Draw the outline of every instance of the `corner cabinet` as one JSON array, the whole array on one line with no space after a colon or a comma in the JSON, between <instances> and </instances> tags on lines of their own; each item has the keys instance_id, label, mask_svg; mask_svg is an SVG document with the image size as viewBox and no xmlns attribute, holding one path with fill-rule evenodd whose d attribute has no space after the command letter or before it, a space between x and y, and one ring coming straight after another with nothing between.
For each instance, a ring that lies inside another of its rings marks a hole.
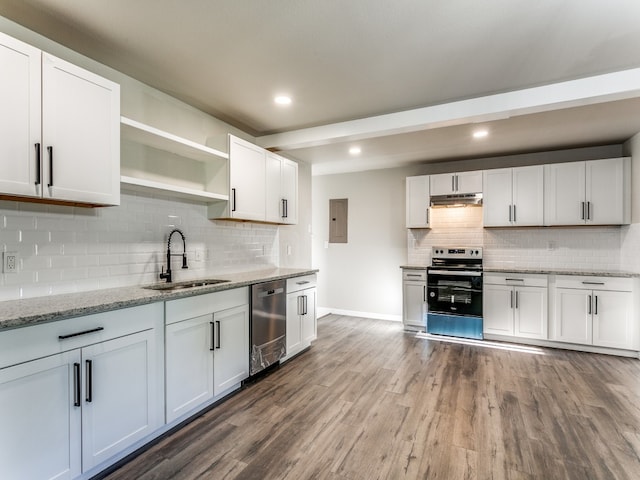
<instances>
[{"instance_id":1,"label":"corner cabinet","mask_svg":"<svg viewBox=\"0 0 640 480\"><path fill-rule=\"evenodd\" d=\"M545 225L618 225L630 223L630 206L631 202L630 181L630 157L545 165Z\"/></svg>"},{"instance_id":2,"label":"corner cabinet","mask_svg":"<svg viewBox=\"0 0 640 480\"><path fill-rule=\"evenodd\" d=\"M317 337L316 293L317 289L316 286L317 282L315 274L287 279L286 334L286 355L281 361L288 360L310 346Z\"/></svg>"},{"instance_id":3,"label":"corner cabinet","mask_svg":"<svg viewBox=\"0 0 640 480\"><path fill-rule=\"evenodd\" d=\"M487 170L483 172L483 226L488 227L521 226L542 226L544 222L544 171L543 166L529 166L522 167Z\"/></svg>"},{"instance_id":4,"label":"corner cabinet","mask_svg":"<svg viewBox=\"0 0 640 480\"><path fill-rule=\"evenodd\" d=\"M3 106L0 116L0 195L15 197L26 197L58 202L91 205L120 205L120 86L115 83L0 33L0 63L3 73L0 77L0 102Z\"/></svg>"},{"instance_id":5,"label":"corner cabinet","mask_svg":"<svg viewBox=\"0 0 640 480\"><path fill-rule=\"evenodd\" d=\"M173 197L204 203L226 202L229 198L228 193L228 154L126 117L121 117L122 153L121 182L124 188L137 191L159 193Z\"/></svg>"},{"instance_id":6,"label":"corner cabinet","mask_svg":"<svg viewBox=\"0 0 640 480\"><path fill-rule=\"evenodd\" d=\"M563 342L637 351L640 347L637 319L634 313L634 279L610 277L586 277L558 275L556 280L554 325L552 331L552 339Z\"/></svg>"},{"instance_id":7,"label":"corner cabinet","mask_svg":"<svg viewBox=\"0 0 640 480\"><path fill-rule=\"evenodd\" d=\"M224 394L240 386L241 381L249 376L249 298L248 287L235 289L179 299L166 302L166 416L168 424L174 422Z\"/></svg>"},{"instance_id":8,"label":"corner cabinet","mask_svg":"<svg viewBox=\"0 0 640 480\"><path fill-rule=\"evenodd\" d=\"M158 303L40 325L0 332L0 406L5 420L0 435L0 478L74 478L102 464L110 458L151 434L163 425L162 303ZM39 452L36 462L33 457L33 452Z\"/></svg>"},{"instance_id":9,"label":"corner cabinet","mask_svg":"<svg viewBox=\"0 0 640 480\"><path fill-rule=\"evenodd\" d=\"M548 338L548 279L546 275L523 274L508 274L485 272L483 281L483 331L485 335L490 334L543 340Z\"/></svg>"},{"instance_id":10,"label":"corner cabinet","mask_svg":"<svg viewBox=\"0 0 640 480\"><path fill-rule=\"evenodd\" d=\"M405 330L420 331L425 331L425 316L427 309L426 293L427 285L427 274L426 269L403 269L403 323Z\"/></svg>"},{"instance_id":11,"label":"corner cabinet","mask_svg":"<svg viewBox=\"0 0 640 480\"><path fill-rule=\"evenodd\" d=\"M406 228L430 228L430 178L427 174L423 176L406 177Z\"/></svg>"}]
</instances>

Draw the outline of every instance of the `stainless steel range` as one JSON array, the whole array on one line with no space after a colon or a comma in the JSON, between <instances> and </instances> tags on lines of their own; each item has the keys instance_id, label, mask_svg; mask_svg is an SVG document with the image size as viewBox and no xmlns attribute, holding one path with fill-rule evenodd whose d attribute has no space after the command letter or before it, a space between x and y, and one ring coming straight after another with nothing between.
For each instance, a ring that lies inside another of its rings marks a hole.
<instances>
[{"instance_id":1,"label":"stainless steel range","mask_svg":"<svg viewBox=\"0 0 640 480\"><path fill-rule=\"evenodd\" d=\"M432 247L432 264L427 270L427 300L428 308L426 329L428 333L477 339L482 339L483 324L482 317L482 293L483 283L482 260L482 247Z\"/></svg>"}]
</instances>

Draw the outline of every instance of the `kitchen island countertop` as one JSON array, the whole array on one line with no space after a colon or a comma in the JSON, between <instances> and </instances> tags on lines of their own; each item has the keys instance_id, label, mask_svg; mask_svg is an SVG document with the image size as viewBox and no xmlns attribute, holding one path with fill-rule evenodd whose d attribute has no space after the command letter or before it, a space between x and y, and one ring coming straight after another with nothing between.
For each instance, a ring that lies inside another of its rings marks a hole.
<instances>
[{"instance_id":1,"label":"kitchen island countertop","mask_svg":"<svg viewBox=\"0 0 640 480\"><path fill-rule=\"evenodd\" d=\"M226 282L171 291L146 289L146 285L122 287L56 295L4 301L0 302L0 331L10 329L110 311L130 307L243 287L263 282L317 273L317 269L268 268L270 269L249 271L240 273L213 275L215 277Z\"/></svg>"}]
</instances>

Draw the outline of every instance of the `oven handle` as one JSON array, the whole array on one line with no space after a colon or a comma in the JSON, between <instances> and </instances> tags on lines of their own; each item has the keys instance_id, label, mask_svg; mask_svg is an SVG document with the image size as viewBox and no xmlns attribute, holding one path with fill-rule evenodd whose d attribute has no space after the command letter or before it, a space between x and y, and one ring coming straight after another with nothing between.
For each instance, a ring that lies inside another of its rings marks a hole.
<instances>
[{"instance_id":1,"label":"oven handle","mask_svg":"<svg viewBox=\"0 0 640 480\"><path fill-rule=\"evenodd\" d=\"M428 275L445 275L474 277L478 277L482 276L482 272L474 271L463 271L441 270L428 270Z\"/></svg>"}]
</instances>

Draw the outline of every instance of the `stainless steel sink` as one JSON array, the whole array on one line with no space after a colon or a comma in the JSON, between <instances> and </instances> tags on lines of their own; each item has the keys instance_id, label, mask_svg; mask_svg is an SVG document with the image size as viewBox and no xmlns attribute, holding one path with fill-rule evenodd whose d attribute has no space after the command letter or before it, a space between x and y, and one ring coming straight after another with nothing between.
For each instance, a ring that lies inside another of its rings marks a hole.
<instances>
[{"instance_id":1,"label":"stainless steel sink","mask_svg":"<svg viewBox=\"0 0 640 480\"><path fill-rule=\"evenodd\" d=\"M228 282L230 280L212 279L205 279L201 280L197 280L180 282L172 283L167 283L150 285L142 288L153 290L166 291L171 291L205 286Z\"/></svg>"}]
</instances>

